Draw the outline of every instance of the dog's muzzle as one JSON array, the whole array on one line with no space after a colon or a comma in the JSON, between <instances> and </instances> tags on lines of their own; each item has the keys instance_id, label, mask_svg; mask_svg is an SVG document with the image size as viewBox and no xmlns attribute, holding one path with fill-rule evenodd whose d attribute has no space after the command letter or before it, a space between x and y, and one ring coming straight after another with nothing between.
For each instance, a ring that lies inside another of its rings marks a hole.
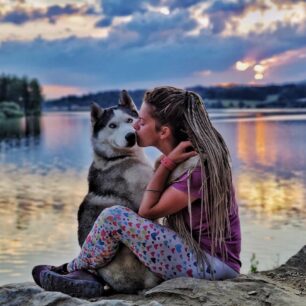
<instances>
[{"instance_id":1,"label":"dog's muzzle","mask_svg":"<svg viewBox=\"0 0 306 306\"><path fill-rule=\"evenodd\" d=\"M127 142L127 146L130 147L134 146L136 142L136 134L131 132L127 134L126 134L125 138Z\"/></svg>"}]
</instances>

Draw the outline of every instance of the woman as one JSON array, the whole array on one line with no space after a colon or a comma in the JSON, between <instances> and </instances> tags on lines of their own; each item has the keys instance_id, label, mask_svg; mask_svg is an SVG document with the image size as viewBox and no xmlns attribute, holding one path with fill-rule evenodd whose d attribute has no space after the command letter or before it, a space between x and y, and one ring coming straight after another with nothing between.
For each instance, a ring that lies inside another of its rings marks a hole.
<instances>
[{"instance_id":1,"label":"woman","mask_svg":"<svg viewBox=\"0 0 306 306\"><path fill-rule=\"evenodd\" d=\"M163 153L155 172L146 189L137 214L129 209L118 205L104 210L97 219L82 248L79 256L67 264L51 269L56 273L65 273L82 270L95 270L107 264L115 255L120 243L123 243L131 249L141 262L164 279L169 279L182 276L219 280L236 277L239 273L241 263L239 259L241 242L238 210L232 185L232 179L228 149L222 137L212 125L200 97L195 93L172 87L158 87L146 93L139 114L139 118L134 124L138 145L142 147L154 146ZM185 169L177 178L173 174L179 168ZM153 221L158 218L164 218L165 226Z\"/></svg>"}]
</instances>

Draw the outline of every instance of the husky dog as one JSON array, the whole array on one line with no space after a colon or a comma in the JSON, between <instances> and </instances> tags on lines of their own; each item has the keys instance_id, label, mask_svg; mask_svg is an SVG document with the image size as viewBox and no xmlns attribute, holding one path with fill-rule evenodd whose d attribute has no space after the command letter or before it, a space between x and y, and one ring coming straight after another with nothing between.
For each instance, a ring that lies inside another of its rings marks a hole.
<instances>
[{"instance_id":1,"label":"husky dog","mask_svg":"<svg viewBox=\"0 0 306 306\"><path fill-rule=\"evenodd\" d=\"M93 104L91 110L92 134L92 142L94 157L88 175L89 190L79 208L78 215L78 239L81 247L96 219L103 209L119 204L128 207L134 211L138 211L142 196L148 182L154 173L146 158L143 151L136 143L136 135L132 125L133 120L137 119L138 115L136 107L133 101L126 91L122 91L120 97L118 106L105 109L100 108L98 104ZM129 293L144 289L151 288L160 283L161 279L144 266L132 252L122 244L119 250L113 260L106 266L98 270L99 275L115 290L120 292Z\"/></svg>"}]
</instances>

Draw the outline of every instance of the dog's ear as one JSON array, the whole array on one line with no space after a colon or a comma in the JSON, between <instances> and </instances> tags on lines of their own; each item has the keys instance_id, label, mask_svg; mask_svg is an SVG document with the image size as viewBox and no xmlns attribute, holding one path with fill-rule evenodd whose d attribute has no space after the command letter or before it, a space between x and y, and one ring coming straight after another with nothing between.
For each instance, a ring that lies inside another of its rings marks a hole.
<instances>
[{"instance_id":1,"label":"dog's ear","mask_svg":"<svg viewBox=\"0 0 306 306\"><path fill-rule=\"evenodd\" d=\"M127 91L126 90L122 90L120 94L119 105L125 106L130 108L133 111L137 112L137 108L132 99L129 95Z\"/></svg>"},{"instance_id":2,"label":"dog's ear","mask_svg":"<svg viewBox=\"0 0 306 306\"><path fill-rule=\"evenodd\" d=\"M91 106L91 122L93 126L99 119L103 114L104 111L97 103L93 102Z\"/></svg>"}]
</instances>

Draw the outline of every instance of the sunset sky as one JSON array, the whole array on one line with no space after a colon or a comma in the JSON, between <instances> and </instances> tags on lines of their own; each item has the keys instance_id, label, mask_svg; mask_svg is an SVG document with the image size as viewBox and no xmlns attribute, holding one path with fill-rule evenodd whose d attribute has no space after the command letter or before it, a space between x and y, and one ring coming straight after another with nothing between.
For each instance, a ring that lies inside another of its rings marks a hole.
<instances>
[{"instance_id":1,"label":"sunset sky","mask_svg":"<svg viewBox=\"0 0 306 306\"><path fill-rule=\"evenodd\" d=\"M69 94L78 94L113 89L127 89L146 88L166 84L183 87L197 85L203 86L232 83L253 84L264 84L306 81L306 1L290 0L225 0L221 1L171 0L151 0L145 1L122 0L0 0L0 73L39 78L47 99Z\"/></svg>"}]
</instances>

